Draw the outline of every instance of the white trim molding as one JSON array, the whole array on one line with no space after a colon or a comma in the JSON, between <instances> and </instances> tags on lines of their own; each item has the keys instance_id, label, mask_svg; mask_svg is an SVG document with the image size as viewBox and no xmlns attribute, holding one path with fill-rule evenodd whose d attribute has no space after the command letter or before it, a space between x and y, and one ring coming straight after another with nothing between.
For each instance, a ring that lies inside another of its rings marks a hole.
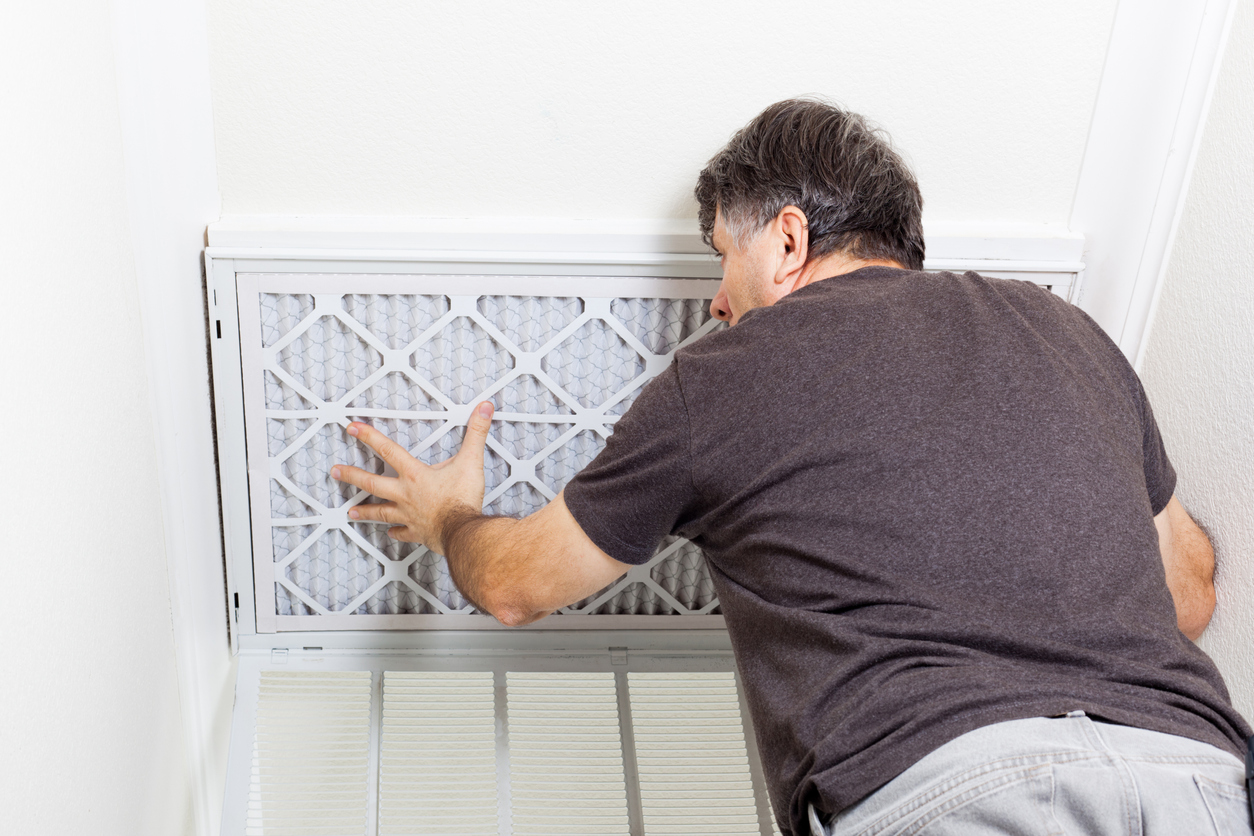
<instances>
[{"instance_id":1,"label":"white trim molding","mask_svg":"<svg viewBox=\"0 0 1254 836\"><path fill-rule=\"evenodd\" d=\"M119 100L132 249L134 254L156 446L172 621L193 826L199 836L218 833L228 742L222 731L232 700L232 662L226 639L226 610L209 390L201 261L205 226L219 214L210 91L207 28L204 4L198 0L119 0L112 5L112 38Z\"/></svg>"},{"instance_id":2,"label":"white trim molding","mask_svg":"<svg viewBox=\"0 0 1254 836\"><path fill-rule=\"evenodd\" d=\"M227 215L209 227L210 256L219 259L300 262L326 261L423 264L426 273L471 263L493 272L573 274L617 268L617 274L717 278L721 275L717 262L700 237L696 221L672 219L434 218L391 216ZM928 252L926 270L966 271L1035 281L1070 299L1083 274L1084 236L1049 225L1001 224L939 224L925 229Z\"/></svg>"},{"instance_id":3,"label":"white trim molding","mask_svg":"<svg viewBox=\"0 0 1254 836\"><path fill-rule=\"evenodd\" d=\"M215 249L238 251L414 251L446 250L485 253L496 251L664 254L692 254L712 263L711 252L701 240L696 219L449 218L409 216L316 215L227 215L209 226L207 243ZM1080 261L1084 236L1053 225L980 223L926 223L928 258L993 260Z\"/></svg>"},{"instance_id":4,"label":"white trim molding","mask_svg":"<svg viewBox=\"0 0 1254 836\"><path fill-rule=\"evenodd\" d=\"M1069 225L1085 235L1086 277L1076 300L1139 366L1185 195L1237 0L1139 0L1118 5Z\"/></svg>"}]
</instances>

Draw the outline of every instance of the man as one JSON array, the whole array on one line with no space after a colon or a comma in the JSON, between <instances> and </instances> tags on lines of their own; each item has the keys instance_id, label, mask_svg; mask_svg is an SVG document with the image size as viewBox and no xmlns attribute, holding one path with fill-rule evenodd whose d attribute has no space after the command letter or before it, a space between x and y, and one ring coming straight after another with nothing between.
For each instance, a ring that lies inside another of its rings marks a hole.
<instances>
[{"instance_id":1,"label":"man","mask_svg":"<svg viewBox=\"0 0 1254 836\"><path fill-rule=\"evenodd\" d=\"M1237 751L1251 730L1235 711L1214 664L1188 640L1202 632L1214 606L1211 547L1173 494L1175 478L1140 382L1115 345L1080 311L1031 284L921 271L924 251L919 190L903 161L860 117L816 101L784 101L765 110L702 171L696 190L703 232L722 260L724 278L710 311L733 326L683 349L619 422L604 451L546 508L523 520L484 517L482 458L492 405L480 405L457 457L428 468L364 424L349 429L399 472L394 480L339 466L332 474L389 501L352 514L394 524L391 534L443 553L463 594L507 625L525 624L592 593L651 556L662 536L682 533L704 548L731 635L781 828L787 833L1149 833L1250 832Z\"/></svg>"}]
</instances>

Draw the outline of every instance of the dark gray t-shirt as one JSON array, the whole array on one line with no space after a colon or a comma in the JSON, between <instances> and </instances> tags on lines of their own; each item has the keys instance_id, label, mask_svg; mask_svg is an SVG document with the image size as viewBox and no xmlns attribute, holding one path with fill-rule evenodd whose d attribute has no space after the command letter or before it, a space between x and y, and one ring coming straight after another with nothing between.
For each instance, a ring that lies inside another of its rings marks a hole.
<instances>
[{"instance_id":1,"label":"dark gray t-shirt","mask_svg":"<svg viewBox=\"0 0 1254 836\"><path fill-rule=\"evenodd\" d=\"M584 531L608 554L627 563L645 563L666 534L687 536L704 549L725 614L781 828L803 834L807 802L835 813L871 793L942 743L989 723L1079 709L1111 721L1198 739L1235 752L1248 731L1211 660L1178 631L1152 519L1171 498L1176 480L1140 383L1116 345L1081 311L1029 283L874 267L815 283L678 352L672 365L644 389L598 457L565 488L565 501Z\"/></svg>"}]
</instances>

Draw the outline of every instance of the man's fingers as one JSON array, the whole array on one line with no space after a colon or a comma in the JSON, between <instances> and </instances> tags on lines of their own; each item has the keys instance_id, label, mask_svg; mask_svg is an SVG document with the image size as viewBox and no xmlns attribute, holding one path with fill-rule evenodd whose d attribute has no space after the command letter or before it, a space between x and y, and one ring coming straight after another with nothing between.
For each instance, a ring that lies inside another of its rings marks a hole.
<instances>
[{"instance_id":1,"label":"man's fingers","mask_svg":"<svg viewBox=\"0 0 1254 836\"><path fill-rule=\"evenodd\" d=\"M482 467L486 439L490 428L493 411L493 405L486 401L479 404L471 415L462 444L457 457L467 456L473 459Z\"/></svg>"},{"instance_id":2,"label":"man's fingers","mask_svg":"<svg viewBox=\"0 0 1254 836\"><path fill-rule=\"evenodd\" d=\"M335 465L330 472L331 477L339 481L347 483L362 489L373 495L386 499L398 499L401 495L399 480L392 477L386 477L348 465Z\"/></svg>"},{"instance_id":3,"label":"man's fingers","mask_svg":"<svg viewBox=\"0 0 1254 836\"><path fill-rule=\"evenodd\" d=\"M405 526L397 526L388 530L388 535L393 539L404 542L419 542L413 535L409 528Z\"/></svg>"},{"instance_id":4,"label":"man's fingers","mask_svg":"<svg viewBox=\"0 0 1254 836\"><path fill-rule=\"evenodd\" d=\"M420 463L403 448L385 435L367 424L360 422L351 422L347 429L348 434L355 437L373 449L386 463L390 465L399 473L407 472Z\"/></svg>"},{"instance_id":5,"label":"man's fingers","mask_svg":"<svg viewBox=\"0 0 1254 836\"><path fill-rule=\"evenodd\" d=\"M405 542L420 542L402 518L395 502L360 504L350 509L348 513L350 518L357 521L379 522L391 525L387 533L393 539Z\"/></svg>"},{"instance_id":6,"label":"man's fingers","mask_svg":"<svg viewBox=\"0 0 1254 836\"><path fill-rule=\"evenodd\" d=\"M355 506L348 511L349 518L356 520L380 522L396 525L404 523L398 516L396 503L390 502L383 503L365 503Z\"/></svg>"}]
</instances>

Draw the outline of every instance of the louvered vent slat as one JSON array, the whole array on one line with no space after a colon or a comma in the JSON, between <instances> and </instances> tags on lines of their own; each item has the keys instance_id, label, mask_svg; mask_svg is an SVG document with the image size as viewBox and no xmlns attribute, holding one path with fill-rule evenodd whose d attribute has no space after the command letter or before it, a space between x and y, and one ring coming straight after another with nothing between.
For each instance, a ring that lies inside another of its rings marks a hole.
<instances>
[{"instance_id":1,"label":"louvered vent slat","mask_svg":"<svg viewBox=\"0 0 1254 836\"><path fill-rule=\"evenodd\" d=\"M757 836L760 830L734 674L719 672L715 673L628 673L632 718L645 836L675 836L712 833Z\"/></svg>"},{"instance_id":2,"label":"louvered vent slat","mask_svg":"<svg viewBox=\"0 0 1254 836\"><path fill-rule=\"evenodd\" d=\"M412 834L438 834L450 836L494 836L498 833L494 685L492 672L388 672L384 676L381 738L379 836L408 836Z\"/></svg>"},{"instance_id":3,"label":"louvered vent slat","mask_svg":"<svg viewBox=\"0 0 1254 836\"><path fill-rule=\"evenodd\" d=\"M518 673L507 673L508 724L513 836L552 836L567 834L627 836L629 829L616 689L613 673Z\"/></svg>"},{"instance_id":4,"label":"louvered vent slat","mask_svg":"<svg viewBox=\"0 0 1254 836\"><path fill-rule=\"evenodd\" d=\"M346 672L265 672L261 673L255 728L246 834L250 836L353 836L366 833L368 796L367 783L370 766L371 673L367 671Z\"/></svg>"}]
</instances>

